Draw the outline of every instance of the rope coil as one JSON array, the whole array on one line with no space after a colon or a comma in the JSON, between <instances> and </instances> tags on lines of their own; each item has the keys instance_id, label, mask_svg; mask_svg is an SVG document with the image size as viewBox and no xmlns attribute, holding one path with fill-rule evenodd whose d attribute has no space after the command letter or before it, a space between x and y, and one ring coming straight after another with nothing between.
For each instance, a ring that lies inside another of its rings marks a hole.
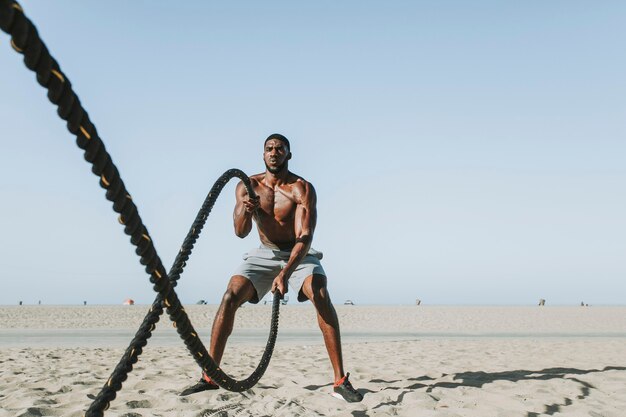
<instances>
[{"instance_id":1,"label":"rope coil","mask_svg":"<svg viewBox=\"0 0 626 417\"><path fill-rule=\"evenodd\" d=\"M152 284L157 296L144 320L123 356L99 394L86 412L86 417L100 417L114 399L145 346L161 315L165 304L168 315L187 348L202 370L225 389L238 392L245 391L256 384L267 368L272 354L277 334L280 299L278 293L274 295L270 333L266 348L258 366L247 379L238 381L225 374L213 360L200 340L174 289L207 218L220 192L231 178L241 178L250 196L255 196L249 179L242 171L235 169L227 170L214 184L183 243L169 274L164 267L146 227L141 220L138 211L96 129L72 88L70 81L48 50L31 21L24 15L22 7L13 0L0 0L0 29L12 36L10 42L14 50L23 55L25 66L36 73L38 83L48 90L48 99L57 106L57 114L66 122L68 130L76 137L76 145L83 150L85 160L92 164L92 172L100 179L99 185L106 190L105 197L112 202L113 210L119 214L118 220L124 227L124 232L128 235Z\"/></svg>"}]
</instances>

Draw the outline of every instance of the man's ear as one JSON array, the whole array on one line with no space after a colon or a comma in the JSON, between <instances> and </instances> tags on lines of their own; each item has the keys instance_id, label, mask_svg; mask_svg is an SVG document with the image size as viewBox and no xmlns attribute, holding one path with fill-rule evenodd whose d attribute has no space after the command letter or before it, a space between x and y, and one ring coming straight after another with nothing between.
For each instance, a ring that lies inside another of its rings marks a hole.
<instances>
[{"instance_id":1,"label":"man's ear","mask_svg":"<svg viewBox=\"0 0 626 417\"><path fill-rule=\"evenodd\" d=\"M292 154L290 151L287 158L287 160L290 160L292 158Z\"/></svg>"}]
</instances>

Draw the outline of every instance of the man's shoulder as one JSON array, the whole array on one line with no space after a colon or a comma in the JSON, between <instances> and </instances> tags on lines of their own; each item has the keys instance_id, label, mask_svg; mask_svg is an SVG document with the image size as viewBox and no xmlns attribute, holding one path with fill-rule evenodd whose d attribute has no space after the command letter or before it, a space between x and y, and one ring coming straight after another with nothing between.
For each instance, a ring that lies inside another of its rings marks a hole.
<instances>
[{"instance_id":1,"label":"man's shoulder","mask_svg":"<svg viewBox=\"0 0 626 417\"><path fill-rule=\"evenodd\" d=\"M316 199L316 193L314 188L312 184L302 177L295 174L291 174L294 175L290 178L289 185L291 192L292 196L296 202L314 202Z\"/></svg>"},{"instance_id":2,"label":"man's shoulder","mask_svg":"<svg viewBox=\"0 0 626 417\"><path fill-rule=\"evenodd\" d=\"M290 172L289 184L293 187L300 188L304 190L312 189L314 187L313 186L309 181L298 175Z\"/></svg>"},{"instance_id":3,"label":"man's shoulder","mask_svg":"<svg viewBox=\"0 0 626 417\"><path fill-rule=\"evenodd\" d=\"M259 173L261 174L257 174L249 176L250 181L253 188L256 189L258 188L263 179L264 173ZM245 187L245 186L243 181L239 181L238 185L237 183L237 188L238 192L245 192L243 191Z\"/></svg>"},{"instance_id":4,"label":"man's shoulder","mask_svg":"<svg viewBox=\"0 0 626 417\"><path fill-rule=\"evenodd\" d=\"M251 181L258 183L262 180L265 174L266 173L260 173L252 175L249 177Z\"/></svg>"}]
</instances>

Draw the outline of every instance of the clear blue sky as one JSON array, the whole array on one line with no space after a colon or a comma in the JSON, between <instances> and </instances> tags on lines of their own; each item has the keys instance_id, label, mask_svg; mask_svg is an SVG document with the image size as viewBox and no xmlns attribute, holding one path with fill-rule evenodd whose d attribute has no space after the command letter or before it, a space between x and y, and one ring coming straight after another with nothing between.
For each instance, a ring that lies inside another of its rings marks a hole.
<instances>
[{"instance_id":1,"label":"clear blue sky","mask_svg":"<svg viewBox=\"0 0 626 417\"><path fill-rule=\"evenodd\" d=\"M432 1L201 2L23 1L23 7L74 86L117 165L168 268L209 188L222 171L235 166L250 174L262 171L262 140L271 133L281 132L292 140L291 170L310 180L317 188L319 221L313 246L322 251L334 302L411 304L418 297L426 304L532 304L545 297L549 304L626 304L626 56L624 52L626 5L623 1ZM97 180L40 86L10 46L8 35L0 33L0 277L0 303L119 303L128 296L141 303L150 303L155 295ZM183 302L219 301L229 277L246 250L259 244L255 234L241 241L232 233L233 182L218 202L177 289Z\"/></svg>"}]
</instances>

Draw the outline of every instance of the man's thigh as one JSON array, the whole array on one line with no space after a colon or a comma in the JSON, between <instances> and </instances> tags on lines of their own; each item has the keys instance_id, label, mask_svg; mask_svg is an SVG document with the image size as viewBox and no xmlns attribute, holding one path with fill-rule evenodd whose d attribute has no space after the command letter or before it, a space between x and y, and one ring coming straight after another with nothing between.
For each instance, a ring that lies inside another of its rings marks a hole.
<instances>
[{"instance_id":1,"label":"man's thigh","mask_svg":"<svg viewBox=\"0 0 626 417\"><path fill-rule=\"evenodd\" d=\"M327 291L327 278L325 275L317 274L313 274L308 276L303 280L302 284L298 293L298 301L302 302L308 300L312 300L316 293L318 295L320 291Z\"/></svg>"},{"instance_id":2,"label":"man's thigh","mask_svg":"<svg viewBox=\"0 0 626 417\"><path fill-rule=\"evenodd\" d=\"M289 280L289 285L298 295L298 301L302 302L311 298L312 293L308 293L308 289L305 289L305 285L310 289L312 289L323 282L324 288L326 284L326 274L318 258L311 256L306 256L291 276ZM311 286L312 282L316 285Z\"/></svg>"},{"instance_id":3,"label":"man's thigh","mask_svg":"<svg viewBox=\"0 0 626 417\"><path fill-rule=\"evenodd\" d=\"M254 257L247 257L241 265L237 269L233 275L244 279L250 283L254 289L253 294L247 301L255 304L259 302L271 289L272 282L281 270L281 266L280 262Z\"/></svg>"}]
</instances>

